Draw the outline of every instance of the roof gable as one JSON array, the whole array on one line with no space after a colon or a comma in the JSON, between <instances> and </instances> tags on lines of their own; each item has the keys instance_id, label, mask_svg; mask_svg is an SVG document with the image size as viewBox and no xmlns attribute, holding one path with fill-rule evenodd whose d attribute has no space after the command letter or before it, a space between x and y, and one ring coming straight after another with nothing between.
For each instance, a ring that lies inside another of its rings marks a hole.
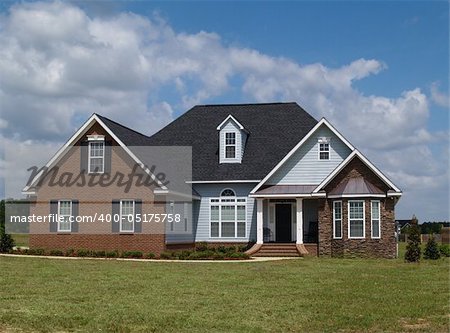
<instances>
[{"instance_id":1,"label":"roof gable","mask_svg":"<svg viewBox=\"0 0 450 333\"><path fill-rule=\"evenodd\" d=\"M317 186L313 193L317 193L323 190L326 186L332 182L334 178L338 176L341 171L354 159L357 158L369 169L390 189L395 192L388 191L387 195L401 195L401 190L394 184L377 168L361 153L355 149L336 169Z\"/></svg>"},{"instance_id":2,"label":"roof gable","mask_svg":"<svg viewBox=\"0 0 450 333\"><path fill-rule=\"evenodd\" d=\"M76 142L78 142L94 124L98 123L137 164L163 189L167 189L151 172L139 158L131 151L127 145L123 143L121 139L117 136L115 132L105 124L104 120L107 119L96 114L93 114L72 136L55 154L45 165L45 169L50 169L54 166L69 152L70 148L74 146ZM117 125L116 131L124 135L128 134L128 136L143 136L143 135L109 120L109 122ZM31 189L37 184L39 180L44 174L44 170L41 170L34 178L22 191L25 194L29 194ZM134 132L132 134L126 132ZM119 126L122 131L119 131Z\"/></svg>"},{"instance_id":3,"label":"roof gable","mask_svg":"<svg viewBox=\"0 0 450 333\"><path fill-rule=\"evenodd\" d=\"M326 126L338 139L342 141L344 145L348 147L351 150L355 150L352 144L342 136L342 134L324 118L322 118L294 147L279 161L279 162L262 180L250 193L255 193L262 186L284 165L285 165L292 156L323 126Z\"/></svg>"}]
</instances>

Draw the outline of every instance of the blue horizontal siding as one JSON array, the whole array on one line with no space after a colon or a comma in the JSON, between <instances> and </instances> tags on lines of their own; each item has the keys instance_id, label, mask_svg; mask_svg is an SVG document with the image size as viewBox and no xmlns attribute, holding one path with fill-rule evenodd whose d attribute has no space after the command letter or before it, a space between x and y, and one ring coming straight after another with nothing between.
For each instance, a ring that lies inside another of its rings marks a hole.
<instances>
[{"instance_id":1,"label":"blue horizontal siding","mask_svg":"<svg viewBox=\"0 0 450 333\"><path fill-rule=\"evenodd\" d=\"M330 174L352 151L325 125L322 125L283 165L266 183L271 185L318 184ZM319 137L327 137L331 138L330 145L330 160L318 160L318 141Z\"/></svg>"}]
</instances>

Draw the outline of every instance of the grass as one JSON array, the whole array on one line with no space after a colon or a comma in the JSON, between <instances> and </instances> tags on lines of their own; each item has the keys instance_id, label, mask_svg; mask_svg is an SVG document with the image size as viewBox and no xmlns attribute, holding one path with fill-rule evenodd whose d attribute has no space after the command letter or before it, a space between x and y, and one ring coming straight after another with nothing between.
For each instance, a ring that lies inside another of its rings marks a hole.
<instances>
[{"instance_id":1,"label":"grass","mask_svg":"<svg viewBox=\"0 0 450 333\"><path fill-rule=\"evenodd\" d=\"M2 284L0 291L0 331L79 332L105 331L110 332L357 332L406 332L449 332L449 258L437 261L423 261L419 264L406 264L403 260L331 259L311 258L259 263L167 263L45 259L0 257L0 280Z\"/></svg>"}]
</instances>

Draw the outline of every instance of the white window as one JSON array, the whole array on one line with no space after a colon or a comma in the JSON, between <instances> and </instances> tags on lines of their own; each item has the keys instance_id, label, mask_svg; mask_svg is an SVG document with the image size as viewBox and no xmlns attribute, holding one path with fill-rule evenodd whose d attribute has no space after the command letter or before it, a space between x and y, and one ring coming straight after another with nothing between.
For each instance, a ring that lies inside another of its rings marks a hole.
<instances>
[{"instance_id":1,"label":"white window","mask_svg":"<svg viewBox=\"0 0 450 333\"><path fill-rule=\"evenodd\" d=\"M135 208L135 204L134 200L121 200L120 203L120 232L134 232L134 228Z\"/></svg>"},{"instance_id":2,"label":"white window","mask_svg":"<svg viewBox=\"0 0 450 333\"><path fill-rule=\"evenodd\" d=\"M89 168L88 172L91 173L103 173L104 171L104 142L100 142L96 141L98 142L89 142Z\"/></svg>"},{"instance_id":3,"label":"white window","mask_svg":"<svg viewBox=\"0 0 450 333\"><path fill-rule=\"evenodd\" d=\"M360 239L365 238L365 216L364 201L360 200L350 200L348 203L348 226L349 238Z\"/></svg>"},{"instance_id":4,"label":"white window","mask_svg":"<svg viewBox=\"0 0 450 333\"><path fill-rule=\"evenodd\" d=\"M330 138L324 137L320 137L318 141L318 156L319 160L329 160L330 158Z\"/></svg>"},{"instance_id":5,"label":"white window","mask_svg":"<svg viewBox=\"0 0 450 333\"><path fill-rule=\"evenodd\" d=\"M239 238L246 237L246 197L236 197L235 192L230 189L226 189L221 192L221 198L210 198L210 237L215 238Z\"/></svg>"},{"instance_id":6,"label":"white window","mask_svg":"<svg viewBox=\"0 0 450 333\"><path fill-rule=\"evenodd\" d=\"M70 218L72 215L72 201L66 200L61 200L59 201L58 202L58 232L71 232L71 225Z\"/></svg>"},{"instance_id":7,"label":"white window","mask_svg":"<svg viewBox=\"0 0 450 333\"><path fill-rule=\"evenodd\" d=\"M377 201L371 201L371 238L375 238L376 239L381 237L381 230L380 211L380 201L376 200Z\"/></svg>"},{"instance_id":8,"label":"white window","mask_svg":"<svg viewBox=\"0 0 450 333\"><path fill-rule=\"evenodd\" d=\"M334 201L333 204L333 238L337 239L341 239L342 237L342 202L340 201Z\"/></svg>"},{"instance_id":9,"label":"white window","mask_svg":"<svg viewBox=\"0 0 450 333\"><path fill-rule=\"evenodd\" d=\"M226 132L225 135L225 158L228 159L235 159L236 157L236 133L234 132Z\"/></svg>"}]
</instances>

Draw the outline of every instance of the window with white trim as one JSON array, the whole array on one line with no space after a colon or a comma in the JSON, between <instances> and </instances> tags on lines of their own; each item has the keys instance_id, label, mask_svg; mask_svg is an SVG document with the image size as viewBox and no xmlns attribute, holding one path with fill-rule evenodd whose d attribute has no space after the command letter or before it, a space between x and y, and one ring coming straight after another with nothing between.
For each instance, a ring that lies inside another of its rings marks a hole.
<instances>
[{"instance_id":1,"label":"window with white trim","mask_svg":"<svg viewBox=\"0 0 450 333\"><path fill-rule=\"evenodd\" d=\"M121 200L120 203L120 232L134 232L134 228L135 208L135 201L133 200Z\"/></svg>"},{"instance_id":2,"label":"window with white trim","mask_svg":"<svg viewBox=\"0 0 450 333\"><path fill-rule=\"evenodd\" d=\"M320 137L318 140L318 156L319 160L329 160L330 158L330 138L324 137Z\"/></svg>"},{"instance_id":3,"label":"window with white trim","mask_svg":"<svg viewBox=\"0 0 450 333\"><path fill-rule=\"evenodd\" d=\"M381 237L381 233L380 206L380 201L378 200L373 200L375 201L371 201L371 238L377 239Z\"/></svg>"},{"instance_id":4,"label":"window with white trim","mask_svg":"<svg viewBox=\"0 0 450 333\"><path fill-rule=\"evenodd\" d=\"M59 200L58 203L58 232L71 232L71 225L70 218L72 215L72 201L66 200Z\"/></svg>"},{"instance_id":5,"label":"window with white trim","mask_svg":"<svg viewBox=\"0 0 450 333\"><path fill-rule=\"evenodd\" d=\"M348 230L349 238L361 239L365 237L365 215L364 200L349 200L348 205Z\"/></svg>"},{"instance_id":6,"label":"window with white trim","mask_svg":"<svg viewBox=\"0 0 450 333\"><path fill-rule=\"evenodd\" d=\"M104 142L97 141L95 142L89 142L89 162L88 166L89 168L88 172L91 173L103 173L104 171L104 155L105 151Z\"/></svg>"},{"instance_id":7,"label":"window with white trim","mask_svg":"<svg viewBox=\"0 0 450 333\"><path fill-rule=\"evenodd\" d=\"M333 204L333 238L337 239L341 239L342 237L342 201L334 201Z\"/></svg>"},{"instance_id":8,"label":"window with white trim","mask_svg":"<svg viewBox=\"0 0 450 333\"><path fill-rule=\"evenodd\" d=\"M235 159L236 157L236 133L234 132L226 132L225 135L225 158L228 159Z\"/></svg>"},{"instance_id":9,"label":"window with white trim","mask_svg":"<svg viewBox=\"0 0 450 333\"><path fill-rule=\"evenodd\" d=\"M221 196L218 198L210 198L210 237L215 238L239 238L246 237L246 197L236 197L235 192L230 189L226 189L221 192Z\"/></svg>"}]
</instances>

